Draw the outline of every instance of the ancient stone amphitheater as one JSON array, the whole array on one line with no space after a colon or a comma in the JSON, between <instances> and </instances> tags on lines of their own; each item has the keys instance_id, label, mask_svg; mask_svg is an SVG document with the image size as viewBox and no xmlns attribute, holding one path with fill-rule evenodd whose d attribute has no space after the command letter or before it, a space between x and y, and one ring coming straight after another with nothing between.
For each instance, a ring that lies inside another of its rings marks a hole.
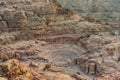
<instances>
[{"instance_id":1,"label":"ancient stone amphitheater","mask_svg":"<svg viewBox=\"0 0 120 80\"><path fill-rule=\"evenodd\" d=\"M63 6L62 0L0 0L0 80L120 80L120 25L118 22L119 18L117 22L106 22L102 20L87 16L83 16L69 7ZM118 10L120 9L115 9Z\"/></svg>"}]
</instances>

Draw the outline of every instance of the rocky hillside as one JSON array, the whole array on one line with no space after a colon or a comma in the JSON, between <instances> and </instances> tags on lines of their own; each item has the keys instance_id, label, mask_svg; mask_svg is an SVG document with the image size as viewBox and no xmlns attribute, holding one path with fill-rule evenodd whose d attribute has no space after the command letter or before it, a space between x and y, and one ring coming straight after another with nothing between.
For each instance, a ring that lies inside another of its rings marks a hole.
<instances>
[{"instance_id":1,"label":"rocky hillside","mask_svg":"<svg viewBox=\"0 0 120 80\"><path fill-rule=\"evenodd\" d=\"M107 21L114 22L112 21L117 22L119 22L120 18L120 0L58 0L63 7L73 10L73 11L78 13L82 15L83 16L87 16L91 17L96 18L99 20Z\"/></svg>"},{"instance_id":2,"label":"rocky hillside","mask_svg":"<svg viewBox=\"0 0 120 80\"><path fill-rule=\"evenodd\" d=\"M106 22L96 19L93 17L85 16L81 16L82 12L87 13L89 12L94 15L93 7L93 3L97 5L99 4L100 0L95 2L92 0L79 0L72 2L74 0L63 0L65 1L59 0L4 0L0 0L0 80L119 80L120 78L120 50L119 51L120 45L120 23L112 23ZM113 6L111 0L107 1L104 0L106 3L96 6L96 9L101 11L99 12L104 12L109 9L103 5L108 3L110 7ZM112 8L116 9L113 11L119 13L119 8L114 8L114 7L120 5L116 5ZM78 8L78 6L83 6L86 5L86 8L82 7ZM74 3L75 5L70 6ZM118 2L114 2L113 4ZM94 12L97 13L97 11Z\"/></svg>"}]
</instances>

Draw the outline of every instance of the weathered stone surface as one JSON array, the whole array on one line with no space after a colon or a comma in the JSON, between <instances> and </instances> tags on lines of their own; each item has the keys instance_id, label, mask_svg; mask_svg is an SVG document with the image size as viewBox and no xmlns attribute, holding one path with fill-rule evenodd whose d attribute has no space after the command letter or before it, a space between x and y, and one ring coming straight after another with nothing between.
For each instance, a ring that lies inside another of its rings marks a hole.
<instances>
[{"instance_id":1,"label":"weathered stone surface","mask_svg":"<svg viewBox=\"0 0 120 80\"><path fill-rule=\"evenodd\" d=\"M8 80L8 79L1 77L0 76L0 80Z\"/></svg>"},{"instance_id":2,"label":"weathered stone surface","mask_svg":"<svg viewBox=\"0 0 120 80\"><path fill-rule=\"evenodd\" d=\"M0 28L4 29L2 30L5 31L4 28L4 27L10 31L23 30L25 29L26 31L26 28L29 29L27 28L32 27L41 26L41 20L43 15L47 17L45 18L50 18L48 17L52 14L51 12L51 8L50 4L47 4L46 1L42 0L44 1L37 1L25 0L9 1L11 0L3 1L1 0L1 3L3 3L4 1L5 5L7 6L1 9L0 10L1 14L0 12L1 16L1 20L0 21L1 25ZM1 21L2 20L4 20L4 23L3 25L3 21ZM6 23L8 25L5 25L5 21ZM1 7L4 7L2 6L1 6L0 9Z\"/></svg>"},{"instance_id":3,"label":"weathered stone surface","mask_svg":"<svg viewBox=\"0 0 120 80\"><path fill-rule=\"evenodd\" d=\"M3 69L0 69L4 72L5 76L3 74L2 76L9 78L7 79L18 80L33 80L34 77L38 78L38 80L41 79L39 80L44 80L39 76L41 75L37 75L37 77L34 75L38 74L36 73L25 66L18 61L18 60L13 59L11 60L10 60L4 63L0 64L0 67Z\"/></svg>"},{"instance_id":4,"label":"weathered stone surface","mask_svg":"<svg viewBox=\"0 0 120 80\"><path fill-rule=\"evenodd\" d=\"M93 80L119 80L120 78L120 72L114 72L116 73L108 74L104 74L99 77L98 77Z\"/></svg>"},{"instance_id":5,"label":"weathered stone surface","mask_svg":"<svg viewBox=\"0 0 120 80\"><path fill-rule=\"evenodd\" d=\"M0 31L3 32L8 31L7 23L5 21L1 21L0 24Z\"/></svg>"},{"instance_id":6,"label":"weathered stone surface","mask_svg":"<svg viewBox=\"0 0 120 80\"><path fill-rule=\"evenodd\" d=\"M7 23L7 27L11 29L13 28L13 30L16 30L18 27L18 29L23 28L27 26L27 19L24 12L22 11L18 11L14 12L10 11L6 11L3 13L3 17L4 19Z\"/></svg>"}]
</instances>

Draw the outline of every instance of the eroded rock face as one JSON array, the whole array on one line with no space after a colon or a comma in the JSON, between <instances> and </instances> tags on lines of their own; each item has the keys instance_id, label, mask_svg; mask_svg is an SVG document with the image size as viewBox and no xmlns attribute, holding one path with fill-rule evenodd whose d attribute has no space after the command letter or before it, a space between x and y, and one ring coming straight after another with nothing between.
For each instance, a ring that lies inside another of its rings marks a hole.
<instances>
[{"instance_id":1,"label":"eroded rock face","mask_svg":"<svg viewBox=\"0 0 120 80\"><path fill-rule=\"evenodd\" d=\"M14 60L10 60L2 64L1 65L1 69L3 73L4 74L0 74L4 77L8 77L6 78L10 79L14 80L12 79L17 80L21 80L19 79L24 80L22 79L27 80L34 80L35 75L34 77L35 74L34 71L32 71L28 68L22 64L17 60L13 59ZM40 79L40 75L38 75L39 78L37 79ZM42 79L42 78L41 77L41 79Z\"/></svg>"},{"instance_id":2,"label":"eroded rock face","mask_svg":"<svg viewBox=\"0 0 120 80\"><path fill-rule=\"evenodd\" d=\"M119 80L120 78L120 73L118 72L114 72L116 73L108 74L110 75L104 74L99 77L94 79L95 80Z\"/></svg>"},{"instance_id":3,"label":"eroded rock face","mask_svg":"<svg viewBox=\"0 0 120 80\"><path fill-rule=\"evenodd\" d=\"M84 78L80 77L80 74L79 77L80 78L76 79L73 77L67 74L62 71L56 71L58 70L54 71L54 69L50 68L52 69L47 68L49 69L45 68L48 70L46 71L41 74L38 73L33 70L30 69L24 65L19 62L18 60L13 59L11 60L10 60L1 64L0 65L0 69L1 67L0 73L1 71L4 73L0 74L2 77L0 78L2 80L8 80L5 78L1 78L4 77L6 77L11 80L37 80L35 79L40 80L80 80L78 79L82 80L86 80Z\"/></svg>"},{"instance_id":4,"label":"eroded rock face","mask_svg":"<svg viewBox=\"0 0 120 80\"><path fill-rule=\"evenodd\" d=\"M5 31L6 28L6 30L8 29L10 31L23 30L27 28L28 29L30 27L41 26L41 22L43 14L45 17L46 13L49 17L52 13L51 11L52 9L49 3L45 3L47 2L43 0L44 1L39 1L23 0L18 0L16 1L12 0L14 1L9 0L5 1L1 0L1 5L3 2L5 6L0 6L1 10L0 8L1 22L0 20L1 25L0 27L4 29L0 31ZM48 19L47 15L46 18Z\"/></svg>"},{"instance_id":5,"label":"eroded rock face","mask_svg":"<svg viewBox=\"0 0 120 80\"><path fill-rule=\"evenodd\" d=\"M1 22L0 27L2 32L3 30L3 32L8 30L9 31L18 31L22 30L31 29L30 27L33 27L33 28L38 29L34 27L37 27L39 26L41 29L45 26L42 25L42 21L43 21L47 24L51 23L49 22L54 22L55 20L56 15L59 14L69 14L67 13L71 11L69 10L61 7L61 5L55 0L42 0L38 1L30 0L18 0L16 1L12 0L14 1L9 0L5 1L1 0L1 4L5 4L3 5L5 6L1 5L0 8L0 24ZM46 19L47 21L43 20ZM69 13L72 14L72 13L73 12Z\"/></svg>"}]
</instances>

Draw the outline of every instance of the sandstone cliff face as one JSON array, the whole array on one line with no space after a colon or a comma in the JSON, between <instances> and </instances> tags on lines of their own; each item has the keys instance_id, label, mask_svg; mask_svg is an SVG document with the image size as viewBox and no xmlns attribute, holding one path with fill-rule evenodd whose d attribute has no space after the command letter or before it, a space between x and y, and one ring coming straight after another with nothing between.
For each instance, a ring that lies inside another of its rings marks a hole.
<instances>
[{"instance_id":1,"label":"sandstone cliff face","mask_svg":"<svg viewBox=\"0 0 120 80\"><path fill-rule=\"evenodd\" d=\"M1 7L0 5L1 10L0 11L1 19L0 24L1 24L0 28L1 26L1 31L5 31L6 30L10 31L19 30L29 29L31 27L37 26L41 26L42 16L42 15L46 15L46 12L48 16L49 15L51 14L51 9L50 5L45 2L44 0L43 1L39 1L23 0L19 0L15 1L17 0L10 1L12 0L3 1L1 0Z\"/></svg>"},{"instance_id":2,"label":"sandstone cliff face","mask_svg":"<svg viewBox=\"0 0 120 80\"><path fill-rule=\"evenodd\" d=\"M9 0L3 1L5 0L0 0L0 30L1 40L1 44L7 44L3 42L11 43L13 40L13 42L17 40L24 39L31 39L36 37L36 36L45 32L47 24L49 24L49 22L53 21L55 13L53 11L53 6L48 2L47 4L46 0ZM4 32L7 34L6 39L4 38L6 37L1 34ZM8 37L12 37L10 38L8 40ZM10 36L9 34L8 32L10 32ZM24 36L27 35L26 37Z\"/></svg>"}]
</instances>

